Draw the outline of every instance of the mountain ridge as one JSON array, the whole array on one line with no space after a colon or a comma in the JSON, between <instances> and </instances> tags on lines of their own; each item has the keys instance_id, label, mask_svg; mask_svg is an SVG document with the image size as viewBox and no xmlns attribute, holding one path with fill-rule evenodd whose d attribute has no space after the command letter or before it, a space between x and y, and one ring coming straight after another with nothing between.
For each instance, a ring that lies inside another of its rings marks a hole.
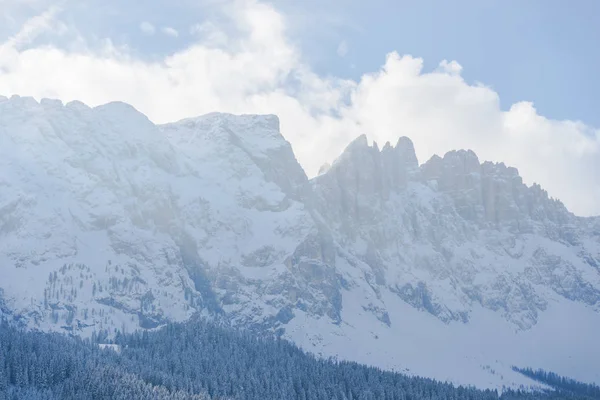
<instances>
[{"instance_id":1,"label":"mountain ridge","mask_svg":"<svg viewBox=\"0 0 600 400\"><path fill-rule=\"evenodd\" d=\"M278 117L214 113L158 126L132 107L119 102L93 108L77 103L14 97L0 102L0 272L5 306L32 327L87 336L98 330L155 328L169 321L183 321L198 313L206 317L222 315L234 325L274 331L317 354L332 355L390 369L407 369L424 376L487 387L520 382L511 365L532 365L586 381L600 382L600 352L592 333L600 324L600 218L575 216L537 185L526 186L513 167L481 161L469 150L449 152L419 165L410 139L401 137L395 145L369 146L366 136L357 137L323 174L309 180L279 129ZM569 325L588 327L575 337ZM491 374L485 364L502 373Z\"/></svg>"}]
</instances>

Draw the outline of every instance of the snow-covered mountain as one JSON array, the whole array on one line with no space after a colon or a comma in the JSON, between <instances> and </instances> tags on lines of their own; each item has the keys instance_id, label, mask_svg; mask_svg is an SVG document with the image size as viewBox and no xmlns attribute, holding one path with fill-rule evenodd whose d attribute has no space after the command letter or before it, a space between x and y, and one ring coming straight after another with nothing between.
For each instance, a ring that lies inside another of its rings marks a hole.
<instances>
[{"instance_id":1,"label":"snow-covered mountain","mask_svg":"<svg viewBox=\"0 0 600 400\"><path fill-rule=\"evenodd\" d=\"M80 103L13 97L0 99L0 313L35 328L89 335L101 329L155 328L168 321L183 321L196 313L225 318L235 325L276 331L310 351L445 380L487 387L530 383L509 368L513 365L548 369L580 380L600 382L600 219L576 217L538 186L525 186L516 169L479 160L472 151L453 151L419 165L410 139L401 137L396 145L370 146L365 135L356 139L335 162L309 181L280 130L276 116L212 114L158 127L129 105L116 102L92 109Z\"/></svg>"}]
</instances>

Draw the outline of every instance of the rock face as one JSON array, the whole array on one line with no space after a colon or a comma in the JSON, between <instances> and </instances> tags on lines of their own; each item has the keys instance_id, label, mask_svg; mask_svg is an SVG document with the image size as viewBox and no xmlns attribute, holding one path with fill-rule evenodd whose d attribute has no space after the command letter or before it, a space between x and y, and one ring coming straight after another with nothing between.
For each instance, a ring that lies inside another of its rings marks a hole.
<instances>
[{"instance_id":1,"label":"rock face","mask_svg":"<svg viewBox=\"0 0 600 400\"><path fill-rule=\"evenodd\" d=\"M595 334L600 327L600 219L576 217L539 187L524 185L516 169L501 164L481 163L473 151L453 151L419 166L411 140L403 137L394 145L370 146L365 135L355 139L335 162L309 181L279 129L276 116L212 114L158 127L129 105L116 102L93 109L75 101L66 105L56 101L15 97L0 100L0 314L32 327L88 335L97 330L155 328L168 321L183 321L195 313L223 318L238 326L276 332L314 352L453 381L487 387L525 383L509 369L512 365L540 367L585 380L600 382L600 351Z\"/></svg>"},{"instance_id":2,"label":"rock face","mask_svg":"<svg viewBox=\"0 0 600 400\"><path fill-rule=\"evenodd\" d=\"M560 202L552 199L538 186L526 187L516 169L488 162L481 164L473 151L451 151L442 158L435 156L419 169L412 145L408 139L402 138L394 149L387 144L380 153L376 144L369 148L364 136L349 145L346 151L327 173L314 179L312 183L318 211L332 230L337 243L369 266L375 285L387 288L411 305L444 321L468 321L473 303L498 312L520 329L529 329L537 323L539 313L547 308L547 299L533 286L541 284L566 298L573 299L580 295L579 300L599 310L598 274L585 259L562 256L573 252L598 255L598 242L589 243L591 248L581 245L586 230ZM533 243L542 241L552 242L550 249ZM561 283L564 276L569 276L569 283ZM479 279L484 273L491 275L484 280ZM448 283L452 286L451 292L444 289Z\"/></svg>"}]
</instances>

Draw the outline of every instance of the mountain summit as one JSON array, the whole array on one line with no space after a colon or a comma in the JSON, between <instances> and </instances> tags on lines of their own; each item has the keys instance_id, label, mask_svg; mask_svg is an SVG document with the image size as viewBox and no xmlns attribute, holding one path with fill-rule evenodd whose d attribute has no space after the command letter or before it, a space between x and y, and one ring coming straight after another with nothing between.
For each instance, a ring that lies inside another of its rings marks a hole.
<instances>
[{"instance_id":1,"label":"mountain summit","mask_svg":"<svg viewBox=\"0 0 600 400\"><path fill-rule=\"evenodd\" d=\"M538 186L526 186L514 167L480 161L472 150L453 151L419 165L411 140L404 137L380 149L363 135L352 142L335 162L309 181L280 130L277 116L211 114L157 127L129 104L115 103L93 108L78 103L15 97L0 99L0 314L33 328L88 336L99 330L153 329L169 321L185 321L194 314L222 318L237 326L277 333L310 351L464 384L491 387L522 384L525 378L512 370L511 366L542 368L585 381L600 383L600 347L596 336L600 328L600 219L576 217Z\"/></svg>"}]
</instances>

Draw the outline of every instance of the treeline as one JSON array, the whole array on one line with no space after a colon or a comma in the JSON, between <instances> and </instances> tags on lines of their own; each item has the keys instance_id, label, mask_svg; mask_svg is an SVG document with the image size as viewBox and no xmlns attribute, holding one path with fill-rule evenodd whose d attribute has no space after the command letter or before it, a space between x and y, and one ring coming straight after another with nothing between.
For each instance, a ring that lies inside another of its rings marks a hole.
<instances>
[{"instance_id":1,"label":"treeline","mask_svg":"<svg viewBox=\"0 0 600 400\"><path fill-rule=\"evenodd\" d=\"M125 359L119 359L117 354L109 350L102 350L88 341L86 342L61 335L36 332L25 332L0 322L0 400L25 399L29 400L88 399L118 399L122 400L143 399L164 399L181 400L186 399L205 400L209 397L200 393L195 394L184 390L171 390L152 384L129 372L130 368L122 363Z\"/></svg>"},{"instance_id":2,"label":"treeline","mask_svg":"<svg viewBox=\"0 0 600 400\"><path fill-rule=\"evenodd\" d=\"M354 363L320 359L305 353L287 341L270 338L259 338L248 333L225 328L209 323L195 321L187 324L172 324L153 332L146 331L116 336L115 342L122 348L120 353L107 349L101 349L94 341L104 341L105 335L95 335L93 340L82 340L61 335L36 332L26 332L0 323L0 400L12 399L168 399L311 400L449 400L468 399L472 400L555 399L590 399L573 393L505 391L500 397L496 391L454 386L427 378L411 377Z\"/></svg>"},{"instance_id":3,"label":"treeline","mask_svg":"<svg viewBox=\"0 0 600 400\"><path fill-rule=\"evenodd\" d=\"M537 381L549 385L559 392L579 395L591 399L600 399L600 386L584 383L565 377L559 375L553 372L546 371L542 369L534 370L530 368L521 368L513 367L513 370Z\"/></svg>"}]
</instances>

